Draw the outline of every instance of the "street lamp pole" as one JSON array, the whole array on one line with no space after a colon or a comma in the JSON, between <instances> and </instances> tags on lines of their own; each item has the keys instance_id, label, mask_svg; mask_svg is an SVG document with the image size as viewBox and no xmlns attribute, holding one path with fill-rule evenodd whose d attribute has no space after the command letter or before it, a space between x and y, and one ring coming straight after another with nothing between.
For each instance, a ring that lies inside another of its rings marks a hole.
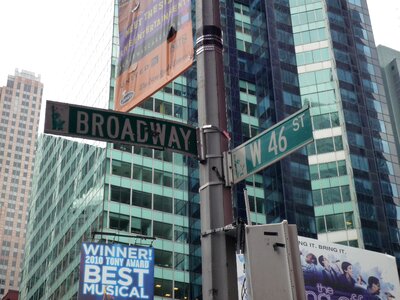
<instances>
[{"instance_id":1,"label":"street lamp pole","mask_svg":"<svg viewBox=\"0 0 400 300\"><path fill-rule=\"evenodd\" d=\"M223 49L222 32L220 22L219 0L196 0L196 44L197 70L198 102L198 121L202 134L201 145L204 151L204 155L200 165L200 188L201 228L202 272L203 300L229 300L237 298L236 270L235 257L235 243L234 238L227 236L223 229L232 224L233 216L231 193L230 188L225 187L222 153L228 150L228 141L226 136L221 133L227 130L224 75L223 70Z\"/></svg>"}]
</instances>

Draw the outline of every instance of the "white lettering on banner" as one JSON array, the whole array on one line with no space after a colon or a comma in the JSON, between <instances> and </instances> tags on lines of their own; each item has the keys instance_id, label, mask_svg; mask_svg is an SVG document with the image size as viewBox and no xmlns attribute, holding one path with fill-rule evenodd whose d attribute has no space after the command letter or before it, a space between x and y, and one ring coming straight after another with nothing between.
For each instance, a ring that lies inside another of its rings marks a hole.
<instances>
[{"instance_id":1,"label":"white lettering on banner","mask_svg":"<svg viewBox=\"0 0 400 300\"><path fill-rule=\"evenodd\" d=\"M122 279L126 281L120 281L122 285L130 286L133 282L133 280L131 276L130 275L130 269L128 268L121 268L121 269L119 274Z\"/></svg>"},{"instance_id":2,"label":"white lettering on banner","mask_svg":"<svg viewBox=\"0 0 400 300\"><path fill-rule=\"evenodd\" d=\"M132 259L141 259L148 260L152 252L152 249L138 248L116 247L105 245L99 244L95 245L91 244L83 244L84 251L86 256L88 255L92 255L116 257L122 257Z\"/></svg>"},{"instance_id":3,"label":"white lettering on banner","mask_svg":"<svg viewBox=\"0 0 400 300\"><path fill-rule=\"evenodd\" d=\"M113 266L102 266L102 284L109 285L116 285L115 274L117 270L117 267ZM121 284L120 282L117 283Z\"/></svg>"},{"instance_id":4,"label":"white lettering on banner","mask_svg":"<svg viewBox=\"0 0 400 300\"><path fill-rule=\"evenodd\" d=\"M106 257L107 265L122 266L123 266L124 259L122 258Z\"/></svg>"},{"instance_id":5,"label":"white lettering on banner","mask_svg":"<svg viewBox=\"0 0 400 300\"><path fill-rule=\"evenodd\" d=\"M138 282L138 286L142 287L144 283L144 274L148 274L149 272L149 270L141 269L134 269L133 271L134 273L138 273L139 277Z\"/></svg>"},{"instance_id":6,"label":"white lettering on banner","mask_svg":"<svg viewBox=\"0 0 400 300\"><path fill-rule=\"evenodd\" d=\"M95 265L86 265L85 267L85 271L84 282L89 283L95 283L100 282L101 278L100 273L100 267Z\"/></svg>"},{"instance_id":7,"label":"white lettering on banner","mask_svg":"<svg viewBox=\"0 0 400 300\"><path fill-rule=\"evenodd\" d=\"M260 140L259 140L255 142L251 144L250 143L250 148L252 161L253 167L254 167L261 163L261 147Z\"/></svg>"},{"instance_id":8,"label":"white lettering on banner","mask_svg":"<svg viewBox=\"0 0 400 300\"><path fill-rule=\"evenodd\" d=\"M126 266L128 267L145 268L149 268L149 261L137 260L132 259L128 259L126 262Z\"/></svg>"},{"instance_id":9,"label":"white lettering on banner","mask_svg":"<svg viewBox=\"0 0 400 300\"><path fill-rule=\"evenodd\" d=\"M93 284L89 284L85 283L83 287L83 294L97 295L100 296L104 295L104 289L108 295L115 296L129 297L130 298L135 297L138 299L149 299L149 296L145 294L144 288L141 288L133 287L130 291L128 287L124 286L110 286Z\"/></svg>"},{"instance_id":10,"label":"white lettering on banner","mask_svg":"<svg viewBox=\"0 0 400 300\"><path fill-rule=\"evenodd\" d=\"M123 267L125 268L118 268L114 266L105 266L89 265L85 265L85 271L84 282L96 284L100 283L104 285L123 285L127 286L133 282L132 276L136 273L138 278L138 286L143 288L144 284L144 275L149 274L149 270L145 269L134 269ZM120 277L124 279L115 280L117 274L119 278ZM128 280L128 276L130 277Z\"/></svg>"},{"instance_id":11,"label":"white lettering on banner","mask_svg":"<svg viewBox=\"0 0 400 300\"><path fill-rule=\"evenodd\" d=\"M90 243L82 243L82 255L81 259L83 263L81 276L80 291L80 295L101 296L105 293L119 299L150 299L152 294L153 273L153 249L144 247L134 247L119 245L98 244Z\"/></svg>"}]
</instances>

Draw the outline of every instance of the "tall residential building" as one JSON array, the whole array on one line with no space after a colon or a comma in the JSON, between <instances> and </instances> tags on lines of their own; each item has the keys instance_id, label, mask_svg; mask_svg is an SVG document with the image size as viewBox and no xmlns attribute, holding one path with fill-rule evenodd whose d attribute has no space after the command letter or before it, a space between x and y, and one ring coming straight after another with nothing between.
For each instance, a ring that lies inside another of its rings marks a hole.
<instances>
[{"instance_id":1,"label":"tall residential building","mask_svg":"<svg viewBox=\"0 0 400 300\"><path fill-rule=\"evenodd\" d=\"M312 111L315 142L235 186L232 194L235 218L246 218L242 189L247 188L253 225L278 222L284 219L297 224L300 235L312 237L393 254L400 258L397 221L399 170L397 155L393 151L394 140L365 0L311 0L230 0L219 1L224 41L224 63L228 126L231 135L230 148L235 147L308 104ZM83 241L107 240L122 243L150 243L155 249L155 279L154 292L157 299L195 299L201 297L200 213L198 161L181 154L119 144L89 145L44 135L39 144L34 187L30 209L29 231L21 292L23 299L75 299L78 288L79 245ZM96 54L87 56L81 72L79 68L70 89L74 99L82 104L113 107L114 88L118 50L117 4L89 5L85 3L90 22L81 43L84 53ZM197 121L197 107L196 64L187 72L150 97L131 112L196 125ZM134 236L138 235L157 238L154 242Z\"/></svg>"},{"instance_id":2,"label":"tall residential building","mask_svg":"<svg viewBox=\"0 0 400 300\"><path fill-rule=\"evenodd\" d=\"M383 78L390 114L391 112L392 122L395 132L395 136L397 144L398 158L400 159L400 93L400 51L389 48L382 45L379 45L377 48L379 60L383 76Z\"/></svg>"},{"instance_id":3,"label":"tall residential building","mask_svg":"<svg viewBox=\"0 0 400 300\"><path fill-rule=\"evenodd\" d=\"M14 75L9 75L6 86L0 88L0 299L9 289L18 290L24 254L28 203L32 185L31 181L35 155L35 146L40 114L43 86L40 81L40 77L31 72L23 70L16 70Z\"/></svg>"}]
</instances>

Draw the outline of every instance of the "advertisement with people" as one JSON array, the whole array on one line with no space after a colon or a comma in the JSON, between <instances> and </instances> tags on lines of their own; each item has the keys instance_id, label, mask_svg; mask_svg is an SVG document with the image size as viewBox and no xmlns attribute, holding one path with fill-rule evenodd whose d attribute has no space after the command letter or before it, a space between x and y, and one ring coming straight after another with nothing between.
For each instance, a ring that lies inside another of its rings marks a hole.
<instances>
[{"instance_id":1,"label":"advertisement with people","mask_svg":"<svg viewBox=\"0 0 400 300\"><path fill-rule=\"evenodd\" d=\"M79 286L79 300L120 300L143 299L152 300L154 297L154 253L153 248L147 247L141 247L118 244L83 243L81 250L80 275Z\"/></svg>"},{"instance_id":2,"label":"advertisement with people","mask_svg":"<svg viewBox=\"0 0 400 300\"><path fill-rule=\"evenodd\" d=\"M400 299L400 287L395 258L391 256L379 253L332 243L321 242L317 240L298 236L302 268L304 276L307 300L315 300L319 299L330 300L389 300Z\"/></svg>"}]
</instances>

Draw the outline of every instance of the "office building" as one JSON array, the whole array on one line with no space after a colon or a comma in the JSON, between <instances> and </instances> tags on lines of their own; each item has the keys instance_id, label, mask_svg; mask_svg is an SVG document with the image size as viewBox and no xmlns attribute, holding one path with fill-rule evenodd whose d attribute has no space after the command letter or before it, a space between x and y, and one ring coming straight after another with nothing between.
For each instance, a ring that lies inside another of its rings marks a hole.
<instances>
[{"instance_id":1,"label":"office building","mask_svg":"<svg viewBox=\"0 0 400 300\"><path fill-rule=\"evenodd\" d=\"M295 0L290 2L302 103L311 105L314 122L315 144L308 146L309 159L318 236L319 239L347 244L394 255L399 259L398 211L399 197L399 167L395 145L394 133L390 119L390 110L387 103L369 16L366 1L360 0L339 1Z\"/></svg>"},{"instance_id":2,"label":"office building","mask_svg":"<svg viewBox=\"0 0 400 300\"><path fill-rule=\"evenodd\" d=\"M398 255L396 212L398 197L397 189L399 170L396 154L392 152L394 141L372 34L365 1L308 0L220 1L221 21L224 33L224 70L226 82L227 117L232 149L308 104L312 111L315 142L257 174L249 177L232 189L235 218L246 218L242 191L246 188L249 196L252 222L256 224L279 222L284 219L296 224L301 235ZM78 287L78 245L83 240L105 240L123 243L149 243L155 248L155 298L194 299L201 297L201 272L199 186L198 161L182 154L120 144L88 145L52 137L43 137L39 147L38 158L37 181L31 205L31 209L30 232L21 293L24 299L75 299ZM110 5L96 6L90 13L104 23L105 15L114 21L106 22L107 30L101 30L94 21L86 32L91 37L89 45L95 45L99 55L93 65L99 72L99 80L90 83L93 77L75 76L81 90L73 98L113 108L118 38L110 34L117 25L116 7ZM134 113L197 125L196 64L188 71L134 109ZM157 238L154 242L133 237L136 234ZM57 167L53 169L48 161L54 161ZM54 177L52 184L43 182Z\"/></svg>"},{"instance_id":3,"label":"office building","mask_svg":"<svg viewBox=\"0 0 400 300\"><path fill-rule=\"evenodd\" d=\"M17 290L19 286L20 274L24 253L28 201L31 190L31 182L34 159L36 138L39 122L43 85L40 81L40 77L31 72L23 70L16 70L14 75L9 75L6 86L0 88L0 298L10 289Z\"/></svg>"},{"instance_id":4,"label":"office building","mask_svg":"<svg viewBox=\"0 0 400 300\"><path fill-rule=\"evenodd\" d=\"M379 45L377 48L379 60L381 68L386 94L386 98L388 102L389 111L391 115L393 127L395 134L396 143L397 143L398 158L400 158L400 120L398 116L400 116L400 51L389 48L382 45Z\"/></svg>"},{"instance_id":5,"label":"office building","mask_svg":"<svg viewBox=\"0 0 400 300\"><path fill-rule=\"evenodd\" d=\"M93 238L91 233L100 230L103 205L105 156L104 148L72 141L65 139L41 135L38 140L36 156L33 191L33 196L30 203L30 216L27 234L26 257L24 265L23 280L20 292L21 299L71 299L78 289L72 288L79 278L79 270L80 250L82 241L89 241Z\"/></svg>"}]
</instances>

